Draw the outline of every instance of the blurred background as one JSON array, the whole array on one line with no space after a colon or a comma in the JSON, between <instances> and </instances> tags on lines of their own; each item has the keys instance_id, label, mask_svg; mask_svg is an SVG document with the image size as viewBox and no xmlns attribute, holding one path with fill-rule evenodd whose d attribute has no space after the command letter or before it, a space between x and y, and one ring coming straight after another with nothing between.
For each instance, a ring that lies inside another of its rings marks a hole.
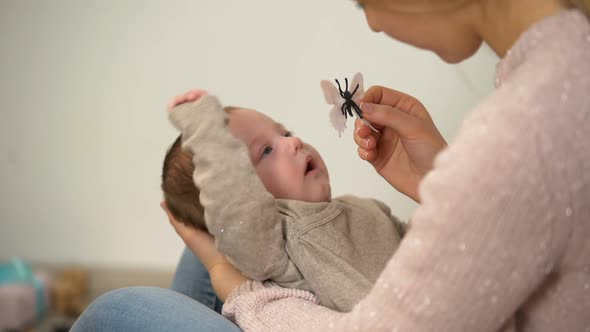
<instances>
[{"instance_id":1,"label":"blurred background","mask_svg":"<svg viewBox=\"0 0 590 332\"><path fill-rule=\"evenodd\" d=\"M328 109L319 86L320 80L350 77L358 70L364 74L365 86L384 85L413 95L424 103L447 140L451 141L465 114L492 90L497 58L490 49L482 48L475 57L458 65L447 65L435 55L391 40L387 36L371 32L354 1L330 0L275 1L201 0L145 1L0 0L0 102L3 108L0 123L0 262L15 257L37 264L160 270L171 275L183 247L159 206L161 199L160 180L163 155L178 133L167 120L165 105L174 95L199 86L219 96L224 104L255 108L278 120L321 152L331 173L333 196L348 193L382 199L398 217L408 220L416 204L396 192L363 161L358 159L352 137L352 121L341 139L329 124Z\"/></svg>"}]
</instances>

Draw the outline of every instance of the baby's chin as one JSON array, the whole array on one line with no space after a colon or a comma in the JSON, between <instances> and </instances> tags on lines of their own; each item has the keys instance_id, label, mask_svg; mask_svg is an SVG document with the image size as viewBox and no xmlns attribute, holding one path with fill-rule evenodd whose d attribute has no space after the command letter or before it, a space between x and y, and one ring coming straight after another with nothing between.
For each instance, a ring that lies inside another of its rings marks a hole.
<instances>
[{"instance_id":1,"label":"baby's chin","mask_svg":"<svg viewBox=\"0 0 590 332\"><path fill-rule=\"evenodd\" d=\"M303 201L314 202L329 202L332 200L331 191L331 187L329 183L325 183L321 184L321 191L318 192L313 194L314 195L309 195L308 199L302 199Z\"/></svg>"},{"instance_id":2,"label":"baby's chin","mask_svg":"<svg viewBox=\"0 0 590 332\"><path fill-rule=\"evenodd\" d=\"M322 184L320 190L311 194L293 195L272 195L279 199L295 200L313 203L327 202L331 202L332 198L331 193L331 188L329 183L324 183L326 184Z\"/></svg>"}]
</instances>

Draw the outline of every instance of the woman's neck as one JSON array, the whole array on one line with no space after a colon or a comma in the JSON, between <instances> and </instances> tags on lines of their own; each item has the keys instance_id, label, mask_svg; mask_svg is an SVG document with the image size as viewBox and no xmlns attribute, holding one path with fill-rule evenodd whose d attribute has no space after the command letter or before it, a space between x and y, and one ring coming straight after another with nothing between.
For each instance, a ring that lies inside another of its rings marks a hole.
<instances>
[{"instance_id":1,"label":"woman's neck","mask_svg":"<svg viewBox=\"0 0 590 332\"><path fill-rule=\"evenodd\" d=\"M533 24L545 18L556 14L567 7L562 1L558 0L493 0L481 2L481 17L476 23L476 28L480 35L484 40L495 52L498 56L502 58L518 39L522 33L529 29Z\"/></svg>"}]
</instances>

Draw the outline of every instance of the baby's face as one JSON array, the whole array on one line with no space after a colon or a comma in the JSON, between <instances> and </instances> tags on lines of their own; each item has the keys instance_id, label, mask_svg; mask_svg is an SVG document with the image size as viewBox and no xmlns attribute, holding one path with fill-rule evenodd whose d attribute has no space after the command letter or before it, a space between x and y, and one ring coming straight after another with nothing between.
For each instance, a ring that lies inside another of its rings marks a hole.
<instances>
[{"instance_id":1,"label":"baby's face","mask_svg":"<svg viewBox=\"0 0 590 332\"><path fill-rule=\"evenodd\" d=\"M328 172L323 160L317 151L311 146L294 137L281 125L277 123L267 116L257 111L246 109L235 109L229 113L229 127L232 134L247 146L251 161L254 166L259 177L266 188L275 198L298 200L310 202L323 202L331 200L331 191Z\"/></svg>"}]
</instances>

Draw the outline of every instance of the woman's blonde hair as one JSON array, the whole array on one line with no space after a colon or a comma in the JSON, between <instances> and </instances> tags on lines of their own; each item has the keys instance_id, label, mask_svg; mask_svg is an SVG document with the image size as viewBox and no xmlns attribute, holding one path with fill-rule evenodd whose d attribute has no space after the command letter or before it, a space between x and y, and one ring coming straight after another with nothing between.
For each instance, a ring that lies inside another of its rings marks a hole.
<instances>
[{"instance_id":1,"label":"woman's blonde hair","mask_svg":"<svg viewBox=\"0 0 590 332\"><path fill-rule=\"evenodd\" d=\"M422 14L432 12L437 12L455 9L475 0L361 0L360 4L370 4L395 12L413 14ZM576 7L589 17L590 15L590 0L562 0L568 5Z\"/></svg>"},{"instance_id":2,"label":"woman's blonde hair","mask_svg":"<svg viewBox=\"0 0 590 332\"><path fill-rule=\"evenodd\" d=\"M437 0L363 0L359 2L363 5L370 4L374 6L394 12L413 14L420 14L432 12L437 12L455 9L474 0L443 0L445 1Z\"/></svg>"},{"instance_id":3,"label":"woman's blonde hair","mask_svg":"<svg viewBox=\"0 0 590 332\"><path fill-rule=\"evenodd\" d=\"M582 11L586 16L590 17L590 0L569 0L570 3Z\"/></svg>"}]
</instances>

